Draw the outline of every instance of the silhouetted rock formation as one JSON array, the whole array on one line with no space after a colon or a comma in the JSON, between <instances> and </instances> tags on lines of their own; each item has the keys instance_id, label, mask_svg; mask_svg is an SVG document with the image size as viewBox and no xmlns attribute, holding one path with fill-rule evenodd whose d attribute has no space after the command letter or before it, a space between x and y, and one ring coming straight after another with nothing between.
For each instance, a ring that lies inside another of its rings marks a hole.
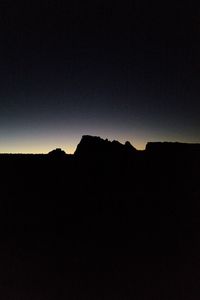
<instances>
[{"instance_id":1,"label":"silhouetted rock formation","mask_svg":"<svg viewBox=\"0 0 200 300\"><path fill-rule=\"evenodd\" d=\"M145 150L149 152L158 152L162 153L164 152L168 153L185 152L197 151L200 152L200 144L187 143L173 142L148 142Z\"/></svg>"},{"instance_id":2,"label":"silhouetted rock formation","mask_svg":"<svg viewBox=\"0 0 200 300\"><path fill-rule=\"evenodd\" d=\"M60 148L57 148L53 150L48 153L48 155L50 155L56 157L61 157L66 156L66 155L65 151Z\"/></svg>"},{"instance_id":3,"label":"silhouetted rock formation","mask_svg":"<svg viewBox=\"0 0 200 300\"><path fill-rule=\"evenodd\" d=\"M137 152L137 150L127 141L124 145L119 142L114 140L112 142L107 139L103 139L99 137L95 136L84 135L78 145L74 154L78 157L98 157L105 156L109 157L116 156L120 156L129 154L133 154Z\"/></svg>"}]
</instances>

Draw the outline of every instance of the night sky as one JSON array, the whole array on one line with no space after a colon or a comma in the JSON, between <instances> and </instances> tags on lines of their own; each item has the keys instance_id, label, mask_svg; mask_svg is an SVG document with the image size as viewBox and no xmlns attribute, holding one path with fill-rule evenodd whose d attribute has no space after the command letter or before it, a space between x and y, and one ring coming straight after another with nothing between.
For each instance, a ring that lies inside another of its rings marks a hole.
<instances>
[{"instance_id":1,"label":"night sky","mask_svg":"<svg viewBox=\"0 0 200 300\"><path fill-rule=\"evenodd\" d=\"M128 139L137 149L143 149L147 141L165 141L200 142L200 7L192 1L163 1L133 0L126 1L76 0L72 1L60 0L21 1L1 0L0 5L0 152L45 153L57 147L61 147L68 153L72 153L83 134L97 135L111 140L115 139L124 142Z\"/></svg>"}]
</instances>

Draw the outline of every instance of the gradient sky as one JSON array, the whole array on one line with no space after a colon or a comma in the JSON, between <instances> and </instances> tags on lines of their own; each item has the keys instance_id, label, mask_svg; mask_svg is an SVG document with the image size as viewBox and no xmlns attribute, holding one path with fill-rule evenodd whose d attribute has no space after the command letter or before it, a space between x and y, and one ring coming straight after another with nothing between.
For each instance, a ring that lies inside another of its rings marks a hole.
<instances>
[{"instance_id":1,"label":"gradient sky","mask_svg":"<svg viewBox=\"0 0 200 300\"><path fill-rule=\"evenodd\" d=\"M167 141L200 142L200 42L200 7L192 1L164 1L132 0L124 1L94 0L80 1L52 0L28 1L0 0L0 152L45 153L57 147L61 147L68 153L72 153L83 134L90 134L124 142L128 140L138 149L144 148L147 141Z\"/></svg>"}]
</instances>

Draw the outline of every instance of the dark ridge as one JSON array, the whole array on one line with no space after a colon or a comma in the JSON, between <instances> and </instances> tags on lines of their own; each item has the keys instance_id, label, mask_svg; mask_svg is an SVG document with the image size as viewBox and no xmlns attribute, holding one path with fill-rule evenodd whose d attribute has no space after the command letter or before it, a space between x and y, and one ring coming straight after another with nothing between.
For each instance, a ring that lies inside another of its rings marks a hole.
<instances>
[{"instance_id":1,"label":"dark ridge","mask_svg":"<svg viewBox=\"0 0 200 300\"><path fill-rule=\"evenodd\" d=\"M48 153L48 155L54 156L57 157L62 157L67 155L65 151L60 148L57 148L53 150Z\"/></svg>"},{"instance_id":2,"label":"dark ridge","mask_svg":"<svg viewBox=\"0 0 200 300\"><path fill-rule=\"evenodd\" d=\"M81 140L76 149L74 155L78 157L98 157L104 155L110 156L115 155L120 155L133 154L138 151L127 141L124 145L119 142L115 140L111 142L107 139L103 139L97 136L84 135Z\"/></svg>"},{"instance_id":3,"label":"dark ridge","mask_svg":"<svg viewBox=\"0 0 200 300\"><path fill-rule=\"evenodd\" d=\"M146 145L145 150L139 151L128 141L123 144L116 140L110 141L108 139L104 139L98 136L83 135L74 153L74 157L96 157L103 156L112 157L112 155L121 156L133 155L136 153L152 153L167 154L187 153L192 152L198 154L200 151L200 143L192 143L170 142L148 142ZM2 158L20 158L24 157L31 158L41 158L46 156L53 157L60 157L73 156L73 154L68 154L60 148L56 148L51 151L47 154L37 153L39 154L25 153L1 153L0 156Z\"/></svg>"},{"instance_id":4,"label":"dark ridge","mask_svg":"<svg viewBox=\"0 0 200 300\"><path fill-rule=\"evenodd\" d=\"M147 151L166 152L164 151L169 152L186 151L200 151L200 144L196 143L189 143L171 142L148 142L145 149Z\"/></svg>"}]
</instances>

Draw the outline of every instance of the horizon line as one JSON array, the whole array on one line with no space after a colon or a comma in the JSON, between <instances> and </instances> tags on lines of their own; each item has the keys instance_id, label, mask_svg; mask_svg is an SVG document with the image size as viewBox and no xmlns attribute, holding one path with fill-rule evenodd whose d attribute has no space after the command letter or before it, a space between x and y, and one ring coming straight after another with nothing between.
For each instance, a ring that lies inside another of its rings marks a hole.
<instances>
[{"instance_id":1,"label":"horizon line","mask_svg":"<svg viewBox=\"0 0 200 300\"><path fill-rule=\"evenodd\" d=\"M63 148L58 146L54 146L56 147L52 149L52 148L50 149L46 152L35 152L37 151L29 152L9 152L11 151L5 152L1 152L1 149L0 151L0 155L47 155L52 151L58 149L64 150L65 154L68 155L74 155L75 152L77 147L80 142L76 145L76 146L73 152L68 152ZM189 142L173 141L168 141L164 140L164 141L147 141L144 148L137 148L133 145L132 145L130 141L127 141L138 151L145 151L149 143L154 143L152 144L160 143L165 144L163 143L174 144L181 144L196 145L200 145L200 142ZM107 140L110 142L117 141L121 144L123 145L126 143L122 143L115 139L111 140L110 140L107 138L101 138L100 136L92 135L88 135L86 134L84 135L83 134L80 140L81 141L84 136L97 137L100 138L105 141Z\"/></svg>"}]
</instances>

